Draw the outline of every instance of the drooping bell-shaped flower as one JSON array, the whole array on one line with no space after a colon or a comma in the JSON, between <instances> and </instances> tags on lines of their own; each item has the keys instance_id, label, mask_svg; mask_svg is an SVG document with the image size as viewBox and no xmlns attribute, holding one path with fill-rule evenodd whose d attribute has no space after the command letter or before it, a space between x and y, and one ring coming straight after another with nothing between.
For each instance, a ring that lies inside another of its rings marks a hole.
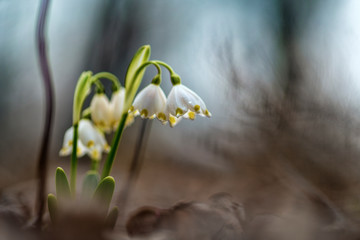
<instances>
[{"instance_id":1,"label":"drooping bell-shaped flower","mask_svg":"<svg viewBox=\"0 0 360 240\"><path fill-rule=\"evenodd\" d=\"M110 149L103 134L99 129L94 126L90 120L86 119L81 119L79 123L78 132L77 153L78 157L80 157L87 153L91 158L96 160L100 160L103 152L108 152ZM74 132L73 126L67 130L64 137L64 141L62 149L60 151L60 156L66 156L71 154L72 150L73 130Z\"/></svg>"},{"instance_id":2,"label":"drooping bell-shaped flower","mask_svg":"<svg viewBox=\"0 0 360 240\"><path fill-rule=\"evenodd\" d=\"M113 129L115 130L117 127L124 111L125 91L125 90L126 89L122 88L114 92L113 93L111 99L110 104L112 115L111 124ZM134 120L134 117L132 113L129 113L125 124L128 126L132 124Z\"/></svg>"},{"instance_id":3,"label":"drooping bell-shaped flower","mask_svg":"<svg viewBox=\"0 0 360 240\"><path fill-rule=\"evenodd\" d=\"M125 93L125 89L123 88L120 89L112 93L112 95L110 105L112 109L112 113L113 121L119 121L123 113L124 107Z\"/></svg>"},{"instance_id":4,"label":"drooping bell-shaped flower","mask_svg":"<svg viewBox=\"0 0 360 240\"><path fill-rule=\"evenodd\" d=\"M206 106L203 100L194 92L190 89L180 83L173 86L168 96L167 100L165 113L169 116L169 122L172 127L175 126L182 117L194 120L196 115L211 117L211 114L206 107Z\"/></svg>"},{"instance_id":5,"label":"drooping bell-shaped flower","mask_svg":"<svg viewBox=\"0 0 360 240\"><path fill-rule=\"evenodd\" d=\"M60 156L67 156L71 154L73 149L73 139L74 129L75 128L71 127L65 133L63 141L63 145L59 153ZM78 139L77 142L77 157L81 157L88 153L88 148L82 143L80 139Z\"/></svg>"},{"instance_id":6,"label":"drooping bell-shaped flower","mask_svg":"<svg viewBox=\"0 0 360 240\"><path fill-rule=\"evenodd\" d=\"M134 101L131 110L134 112L135 116L139 115L143 118L147 118L152 119L156 117L164 123L168 120L165 114L166 101L166 97L163 91L158 84L152 83L139 92Z\"/></svg>"},{"instance_id":7,"label":"drooping bell-shaped flower","mask_svg":"<svg viewBox=\"0 0 360 240\"><path fill-rule=\"evenodd\" d=\"M90 105L91 114L91 118L95 125L105 132L110 132L111 128L112 115L112 111L109 100L108 100L107 96L103 93L96 93L93 97L91 102Z\"/></svg>"},{"instance_id":8,"label":"drooping bell-shaped flower","mask_svg":"<svg viewBox=\"0 0 360 240\"><path fill-rule=\"evenodd\" d=\"M108 152L109 152L110 148L106 141L106 140L102 132L92 124L90 120L86 119L81 119L79 125L79 138L82 143L88 148L88 155L93 159L101 159L102 153L103 151Z\"/></svg>"}]
</instances>

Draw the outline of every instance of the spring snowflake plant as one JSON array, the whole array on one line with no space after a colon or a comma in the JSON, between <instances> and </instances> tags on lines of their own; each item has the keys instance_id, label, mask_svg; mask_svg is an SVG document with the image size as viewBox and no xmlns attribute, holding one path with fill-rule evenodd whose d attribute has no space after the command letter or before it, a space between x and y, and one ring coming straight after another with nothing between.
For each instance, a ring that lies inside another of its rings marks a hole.
<instances>
[{"instance_id":1,"label":"spring snowflake plant","mask_svg":"<svg viewBox=\"0 0 360 240\"><path fill-rule=\"evenodd\" d=\"M105 223L113 227L117 219L118 211L116 207L109 211L109 207L115 187L115 181L110 175L111 170L122 134L126 126L132 123L134 117L138 116L151 119L158 118L164 125L168 122L172 128L183 118L194 120L196 115L211 117L211 115L202 99L195 93L181 83L181 79L168 64L158 60L149 61L150 55L150 46L146 45L140 48L134 56L128 68L125 80L125 87L122 87L116 76L107 72L102 72L94 75L90 72L83 72L78 80L74 95L73 110L73 126L65 132L63 146L60 151L60 156L66 156L71 155L70 184L64 170L58 166L56 173L56 197L53 193L48 195L48 204L50 216L53 223L57 221L61 212L59 209L64 203L76 198L76 183L78 158L88 154L92 162L91 167L84 178L81 197L84 201L99 204ZM146 69L149 65L154 65L158 72L149 85L142 90L135 96L139 87ZM173 86L167 98L160 86L161 82L161 65L169 71ZM99 79L109 79L113 84L111 100L108 99L104 92L104 87ZM84 101L90 93L93 84L95 86L96 92L88 108L82 111ZM112 131L116 131L110 147L106 141L104 134ZM103 153L108 153L101 176L99 170L99 166Z\"/></svg>"}]
</instances>

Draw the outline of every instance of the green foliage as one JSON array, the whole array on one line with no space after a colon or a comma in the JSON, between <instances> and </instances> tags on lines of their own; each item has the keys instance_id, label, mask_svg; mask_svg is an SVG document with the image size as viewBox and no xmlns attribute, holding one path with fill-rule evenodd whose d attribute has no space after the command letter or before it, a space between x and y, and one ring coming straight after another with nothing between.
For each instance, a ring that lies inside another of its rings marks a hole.
<instances>
[{"instance_id":1,"label":"green foliage","mask_svg":"<svg viewBox=\"0 0 360 240\"><path fill-rule=\"evenodd\" d=\"M47 198L49 212L51 220L54 224L56 221L58 212L57 199L55 195L53 194L48 194L48 200Z\"/></svg>"},{"instance_id":2,"label":"green foliage","mask_svg":"<svg viewBox=\"0 0 360 240\"><path fill-rule=\"evenodd\" d=\"M145 72L145 68L143 68L139 69L139 67L149 60L151 52L151 49L149 45L145 45L145 46L140 47L138 51L135 54L128 68L125 79L126 97L125 95L124 111L128 112L127 111L131 106L132 102L139 87L142 79Z\"/></svg>"},{"instance_id":3,"label":"green foliage","mask_svg":"<svg viewBox=\"0 0 360 240\"><path fill-rule=\"evenodd\" d=\"M99 174L95 171L88 171L84 179L82 191L82 198L85 199L90 199L93 195L99 183L100 179L100 178Z\"/></svg>"},{"instance_id":4,"label":"green foliage","mask_svg":"<svg viewBox=\"0 0 360 240\"><path fill-rule=\"evenodd\" d=\"M107 177L106 177L101 181L97 187L93 196L94 201L100 206L105 213L107 213L111 201L115 186L115 181L113 177L109 176Z\"/></svg>"},{"instance_id":5,"label":"green foliage","mask_svg":"<svg viewBox=\"0 0 360 240\"><path fill-rule=\"evenodd\" d=\"M169 70L173 84L180 84L180 77L174 72L170 66L163 62L159 61L149 61L151 52L150 45L144 45L138 49L129 65L125 78L125 95L123 111L116 132L115 132L109 154L104 164L101 179L97 169L97 164L87 172L83 182L81 198L81 204L92 206L92 204L98 206L104 220L104 226L111 230L115 225L119 212L116 206L108 213L109 208L112 198L114 192L115 184L113 177L109 176L121 138L123 132L125 128L129 110L141 83L147 66L153 65L158 69L158 74L153 78L152 83L158 85L161 83L161 66L165 67ZM75 89L73 107L73 127L74 133L72 143L73 150L71 157L71 166L70 171L71 188L66 175L63 169L59 167L56 171L56 196L52 194L48 194L48 205L51 219L54 223L59 213L58 208L62 208L62 201L70 200L72 196L75 200L76 190L77 158L78 128L84 101L89 94L94 83L97 90L101 93L105 91L104 87L100 80L104 78L109 80L113 83L112 90L117 92L122 87L117 77L111 73L105 72L101 72L93 75L91 71L87 71L82 73L79 78ZM83 111L83 118L91 118L91 109L88 108Z\"/></svg>"},{"instance_id":6,"label":"green foliage","mask_svg":"<svg viewBox=\"0 0 360 240\"><path fill-rule=\"evenodd\" d=\"M57 197L59 200L60 201L64 199L69 199L71 196L70 188L67 177L63 169L59 167L58 167L56 171L55 181L56 183L56 191Z\"/></svg>"},{"instance_id":7,"label":"green foliage","mask_svg":"<svg viewBox=\"0 0 360 240\"><path fill-rule=\"evenodd\" d=\"M82 73L78 81L75 89L73 107L73 124L77 124L80 121L82 106L86 97L87 97L90 92L92 83L91 79L92 73L93 72L88 71Z\"/></svg>"}]
</instances>

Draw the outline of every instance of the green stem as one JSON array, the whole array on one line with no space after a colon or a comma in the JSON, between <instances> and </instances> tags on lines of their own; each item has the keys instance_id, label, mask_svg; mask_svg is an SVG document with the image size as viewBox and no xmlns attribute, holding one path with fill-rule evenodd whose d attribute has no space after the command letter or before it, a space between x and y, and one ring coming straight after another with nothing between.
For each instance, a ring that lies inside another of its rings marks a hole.
<instances>
[{"instance_id":1,"label":"green stem","mask_svg":"<svg viewBox=\"0 0 360 240\"><path fill-rule=\"evenodd\" d=\"M105 91L103 84L97 79L94 79L93 82L96 86L97 88L97 93L104 93Z\"/></svg>"},{"instance_id":2,"label":"green stem","mask_svg":"<svg viewBox=\"0 0 360 240\"><path fill-rule=\"evenodd\" d=\"M119 144L123 131L125 128L126 121L128 114L128 112L124 112L121 117L120 122L112 142L111 148L105 163L104 166L101 179L103 179L109 175L111 171L112 165L114 161L115 157Z\"/></svg>"},{"instance_id":3,"label":"green stem","mask_svg":"<svg viewBox=\"0 0 360 240\"><path fill-rule=\"evenodd\" d=\"M154 65L156 68L158 72L158 75L162 74L161 73L161 69L158 63L154 61L150 61L143 63L136 71L134 75L132 83L129 87L129 90L126 91L132 91L135 84L134 83L134 79L138 78L137 77L142 71L144 69L150 65ZM139 83L138 86L140 85ZM136 91L137 93L137 88Z\"/></svg>"},{"instance_id":4,"label":"green stem","mask_svg":"<svg viewBox=\"0 0 360 240\"><path fill-rule=\"evenodd\" d=\"M158 74L161 74L161 70L160 65L153 61L148 61L139 66L135 72L134 76L130 84L126 89L125 105L124 103L125 108L130 108L133 100L142 80L135 82L139 74L150 65L154 65L157 69L158 70Z\"/></svg>"},{"instance_id":5,"label":"green stem","mask_svg":"<svg viewBox=\"0 0 360 240\"><path fill-rule=\"evenodd\" d=\"M161 69L160 65L153 61L149 61L149 63L154 65L157 69L158 73L158 75L161 75Z\"/></svg>"},{"instance_id":6,"label":"green stem","mask_svg":"<svg viewBox=\"0 0 360 240\"><path fill-rule=\"evenodd\" d=\"M105 78L111 81L112 81L113 85L114 85L116 90L120 89L121 87L121 85L118 79L115 75L108 72L101 72L99 73L98 73L93 76L96 80L101 78Z\"/></svg>"},{"instance_id":7,"label":"green stem","mask_svg":"<svg viewBox=\"0 0 360 240\"><path fill-rule=\"evenodd\" d=\"M98 171L99 165L100 160L96 159L91 159L91 170Z\"/></svg>"},{"instance_id":8,"label":"green stem","mask_svg":"<svg viewBox=\"0 0 360 240\"><path fill-rule=\"evenodd\" d=\"M78 160L77 157L77 149L78 131L78 123L75 123L73 126L73 132L74 130L73 139L73 149L71 157L71 166L70 181L71 191L74 197L76 194L76 183L77 165Z\"/></svg>"},{"instance_id":9,"label":"green stem","mask_svg":"<svg viewBox=\"0 0 360 240\"><path fill-rule=\"evenodd\" d=\"M158 73L153 79L151 83L156 85L160 85L161 83L161 69L160 65L154 62L150 61L157 69Z\"/></svg>"},{"instance_id":10,"label":"green stem","mask_svg":"<svg viewBox=\"0 0 360 240\"><path fill-rule=\"evenodd\" d=\"M162 61L158 60L152 60L152 62L156 63L165 67L170 73L170 75L172 75L176 74L174 70L173 70L171 66Z\"/></svg>"},{"instance_id":11,"label":"green stem","mask_svg":"<svg viewBox=\"0 0 360 240\"><path fill-rule=\"evenodd\" d=\"M173 69L167 64L164 62L157 60L152 61L154 62L165 67L166 68L167 68L170 73L170 78L171 82L173 85L174 86L180 84L181 84L181 79L179 75L175 73Z\"/></svg>"},{"instance_id":12,"label":"green stem","mask_svg":"<svg viewBox=\"0 0 360 240\"><path fill-rule=\"evenodd\" d=\"M149 61L144 63L136 70L136 71L130 85L129 86L126 90L127 94L131 93L129 94L131 95L125 103L124 106L126 110L122 115L120 122L112 142L111 148L105 163L104 166L101 179L105 178L105 177L109 176L115 157L121 138L123 132L125 128L126 120L128 115L128 111L138 89L137 88L139 87L140 83L135 83L135 81L143 69L150 65L154 65L157 69L158 70L158 74L161 74L161 70L160 65L153 61ZM102 77L104 76L100 74L108 74L106 73L99 73L93 76L96 77Z\"/></svg>"}]
</instances>

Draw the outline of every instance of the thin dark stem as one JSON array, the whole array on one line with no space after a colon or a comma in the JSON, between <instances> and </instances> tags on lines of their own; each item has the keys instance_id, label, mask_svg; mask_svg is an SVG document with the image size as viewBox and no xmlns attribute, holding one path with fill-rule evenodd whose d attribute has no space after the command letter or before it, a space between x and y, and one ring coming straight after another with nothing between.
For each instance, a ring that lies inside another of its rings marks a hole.
<instances>
[{"instance_id":1,"label":"thin dark stem","mask_svg":"<svg viewBox=\"0 0 360 240\"><path fill-rule=\"evenodd\" d=\"M44 129L39 157L38 162L37 170L37 174L39 181L38 185L37 200L36 202L37 206L37 219L35 224L37 228L41 228L45 206L46 198L46 188L47 166L48 148L50 139L52 118L53 112L53 93L51 77L46 52L46 43L44 30L45 26L47 13L50 0L42 0L40 7L40 13L38 19L37 31L36 35L40 66L45 90L46 113Z\"/></svg>"},{"instance_id":2,"label":"thin dark stem","mask_svg":"<svg viewBox=\"0 0 360 240\"><path fill-rule=\"evenodd\" d=\"M145 120L143 121L142 125L137 141L130 167L128 176L125 182L124 187L120 194L118 203L119 209L119 217L123 216L126 207L127 201L131 193L131 190L138 177L142 167L143 163L144 157L142 156L146 149L146 143L147 143L151 127L151 120Z\"/></svg>"}]
</instances>

